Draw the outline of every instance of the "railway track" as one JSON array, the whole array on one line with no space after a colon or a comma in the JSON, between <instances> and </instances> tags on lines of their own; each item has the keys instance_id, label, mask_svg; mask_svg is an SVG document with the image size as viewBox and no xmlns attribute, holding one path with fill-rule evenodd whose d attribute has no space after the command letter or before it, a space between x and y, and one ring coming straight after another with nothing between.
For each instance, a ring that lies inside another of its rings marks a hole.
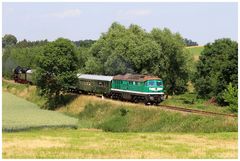
<instances>
[{"instance_id":1,"label":"railway track","mask_svg":"<svg viewBox=\"0 0 240 161\"><path fill-rule=\"evenodd\" d=\"M209 111L205 111L201 110L193 109L186 108L173 106L163 105L158 105L159 107L172 110L185 112L192 113L200 114L204 115L219 116L233 117L237 118L239 116L232 114L228 114L213 112Z\"/></svg>"},{"instance_id":2,"label":"railway track","mask_svg":"<svg viewBox=\"0 0 240 161\"><path fill-rule=\"evenodd\" d=\"M167 109L177 111L189 113L199 114L203 115L214 116L222 116L236 118L239 116L236 114L228 114L215 112L209 111L200 110L196 109L188 108L173 106L165 105L154 105L152 106L159 107L165 109ZM144 103L137 103L143 105L143 106L147 106L149 105L144 105ZM135 104L137 104L132 102L126 101L124 102L126 102ZM106 98L109 100L113 100L113 99ZM114 101L118 101L120 100L116 100L114 99Z\"/></svg>"}]
</instances>

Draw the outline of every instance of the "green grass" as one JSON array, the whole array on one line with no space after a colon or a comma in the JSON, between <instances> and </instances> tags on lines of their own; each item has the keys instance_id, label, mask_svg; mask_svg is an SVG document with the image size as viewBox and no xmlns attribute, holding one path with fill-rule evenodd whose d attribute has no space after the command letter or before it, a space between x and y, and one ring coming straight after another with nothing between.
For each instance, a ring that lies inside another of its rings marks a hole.
<instances>
[{"instance_id":1,"label":"green grass","mask_svg":"<svg viewBox=\"0 0 240 161\"><path fill-rule=\"evenodd\" d=\"M53 127L72 127L76 128L77 119L67 116L59 112L52 111L42 110L36 105L23 99L17 97L9 93L3 92L3 103L2 108L3 106L2 114L3 118L2 119L2 127L3 131L15 131L24 130L32 128Z\"/></svg>"},{"instance_id":2,"label":"green grass","mask_svg":"<svg viewBox=\"0 0 240 161\"><path fill-rule=\"evenodd\" d=\"M3 90L4 91L8 92L25 99L33 103L38 105L40 107L44 106L45 102L46 104L47 99L43 97L38 95L36 88L36 86L31 86L27 84L12 83L14 82L12 81L3 80L2 82L2 86Z\"/></svg>"},{"instance_id":3,"label":"green grass","mask_svg":"<svg viewBox=\"0 0 240 161\"><path fill-rule=\"evenodd\" d=\"M187 134L181 133L116 133L97 131L93 129L86 130L82 129L75 130L69 129L47 129L43 130L34 130L15 133L7 133L3 132L3 143L2 152L3 158L69 158L67 159L76 158L81 159L85 158L112 159L125 159L149 159L153 158L158 159L191 158L193 159L198 158L237 158L238 154L238 148L237 144L238 136L237 132L231 133L232 132L224 133L191 133Z\"/></svg>"},{"instance_id":4,"label":"green grass","mask_svg":"<svg viewBox=\"0 0 240 161\"><path fill-rule=\"evenodd\" d=\"M207 100L197 98L196 94L194 93L184 93L186 94L176 95L172 96L167 99L160 104L163 105L168 105L181 107L188 108L197 109L206 111L210 111L222 113L231 113L231 111L229 111L227 107L223 107L208 103Z\"/></svg>"},{"instance_id":5,"label":"green grass","mask_svg":"<svg viewBox=\"0 0 240 161\"><path fill-rule=\"evenodd\" d=\"M94 128L103 129L104 131L119 132L189 132L228 132L238 132L238 125L237 118L228 118L220 116L205 116L193 114L187 114L176 112L163 110L157 107L149 106L151 107L131 106L113 105L109 103L103 103L100 102L96 103L90 103L86 105L84 110L78 114L75 114L75 117L79 118L79 128ZM127 111L126 114L122 111Z\"/></svg>"},{"instance_id":6,"label":"green grass","mask_svg":"<svg viewBox=\"0 0 240 161\"><path fill-rule=\"evenodd\" d=\"M199 59L199 57L204 48L203 46L198 46L194 47L190 47L186 48L190 53L193 57L194 62L195 61L198 61Z\"/></svg>"}]
</instances>

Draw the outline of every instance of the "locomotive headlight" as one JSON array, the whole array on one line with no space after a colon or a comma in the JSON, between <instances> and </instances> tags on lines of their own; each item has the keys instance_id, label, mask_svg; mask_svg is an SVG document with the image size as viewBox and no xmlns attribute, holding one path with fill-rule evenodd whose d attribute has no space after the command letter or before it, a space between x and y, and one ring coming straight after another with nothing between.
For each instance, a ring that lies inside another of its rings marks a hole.
<instances>
[{"instance_id":1,"label":"locomotive headlight","mask_svg":"<svg viewBox=\"0 0 240 161\"><path fill-rule=\"evenodd\" d=\"M149 90L154 91L164 90L162 89L164 88L149 88Z\"/></svg>"},{"instance_id":2,"label":"locomotive headlight","mask_svg":"<svg viewBox=\"0 0 240 161\"><path fill-rule=\"evenodd\" d=\"M156 89L158 88L149 88L149 90L154 91L158 90Z\"/></svg>"}]
</instances>

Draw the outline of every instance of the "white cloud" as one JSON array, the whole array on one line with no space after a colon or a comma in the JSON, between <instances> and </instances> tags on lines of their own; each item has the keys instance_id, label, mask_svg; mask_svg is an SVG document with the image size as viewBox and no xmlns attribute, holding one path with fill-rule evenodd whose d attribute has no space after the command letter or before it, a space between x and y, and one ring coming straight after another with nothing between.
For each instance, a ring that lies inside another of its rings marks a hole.
<instances>
[{"instance_id":1,"label":"white cloud","mask_svg":"<svg viewBox=\"0 0 240 161\"><path fill-rule=\"evenodd\" d=\"M129 17L138 17L147 16L151 15L152 11L147 9L133 9L131 10L127 10L123 11L123 10L118 11L117 15L120 17L126 17L124 18Z\"/></svg>"},{"instance_id":2,"label":"white cloud","mask_svg":"<svg viewBox=\"0 0 240 161\"><path fill-rule=\"evenodd\" d=\"M67 9L69 10L65 10L61 12L57 12L51 13L48 15L51 17L57 18L61 18L64 19L62 18L76 17L80 15L81 13L82 12L78 9Z\"/></svg>"}]
</instances>

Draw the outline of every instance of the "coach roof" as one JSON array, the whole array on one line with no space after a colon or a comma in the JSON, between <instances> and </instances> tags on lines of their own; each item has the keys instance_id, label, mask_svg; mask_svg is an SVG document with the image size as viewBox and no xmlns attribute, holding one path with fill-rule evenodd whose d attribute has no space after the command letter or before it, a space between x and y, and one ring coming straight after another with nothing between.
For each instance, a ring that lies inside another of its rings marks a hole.
<instances>
[{"instance_id":1,"label":"coach roof","mask_svg":"<svg viewBox=\"0 0 240 161\"><path fill-rule=\"evenodd\" d=\"M130 74L127 74L123 75L118 75L113 77L113 80L123 80L134 81L138 81L143 82L149 80L161 80L161 79L155 76L146 75Z\"/></svg>"},{"instance_id":2,"label":"coach roof","mask_svg":"<svg viewBox=\"0 0 240 161\"><path fill-rule=\"evenodd\" d=\"M112 81L113 77L114 76L109 76L99 75L85 74L79 74L77 75L79 79L93 80L108 81Z\"/></svg>"}]
</instances>

